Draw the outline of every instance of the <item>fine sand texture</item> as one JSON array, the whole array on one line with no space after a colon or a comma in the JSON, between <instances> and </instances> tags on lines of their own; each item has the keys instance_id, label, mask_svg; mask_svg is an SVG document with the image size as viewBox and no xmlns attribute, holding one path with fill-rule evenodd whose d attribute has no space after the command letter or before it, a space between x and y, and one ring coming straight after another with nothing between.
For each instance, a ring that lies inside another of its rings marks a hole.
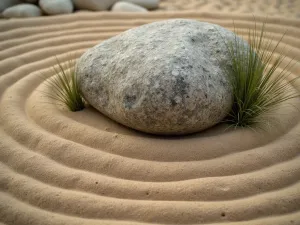
<instances>
[{"instance_id":1,"label":"fine sand texture","mask_svg":"<svg viewBox=\"0 0 300 225\"><path fill-rule=\"evenodd\" d=\"M162 137L144 134L119 125L89 107L80 112L72 113L65 108L57 105L44 94L50 90L46 84L48 78L54 75L52 67L56 62L55 56L62 62L77 58L88 48L127 29L155 21L173 18L189 18L218 24L230 29L234 20L242 35L246 33L246 29L254 26L252 15L184 11L180 12L155 12L147 14L86 13L31 19L14 19L0 22L0 205L0 224L13 225L45 225L160 224L278 225L300 225L300 99L291 100L288 104L282 105L275 116L278 122L263 130L240 129L232 130L220 125L199 134L177 137ZM293 58L300 61L300 20L279 17L268 17L267 22L268 38L280 39L282 33L287 32L277 51L287 50L286 57L279 71ZM290 71L293 78L300 74L300 65L296 64ZM294 88L300 92L300 81L296 81ZM257 23L263 21L264 17L256 16Z\"/></svg>"},{"instance_id":2,"label":"fine sand texture","mask_svg":"<svg viewBox=\"0 0 300 225\"><path fill-rule=\"evenodd\" d=\"M221 12L250 14L255 15L259 14L267 16L278 16L290 18L300 18L300 0L160 0L159 10L177 11L178 10L194 10L206 12L214 12L216 13Z\"/></svg>"}]
</instances>

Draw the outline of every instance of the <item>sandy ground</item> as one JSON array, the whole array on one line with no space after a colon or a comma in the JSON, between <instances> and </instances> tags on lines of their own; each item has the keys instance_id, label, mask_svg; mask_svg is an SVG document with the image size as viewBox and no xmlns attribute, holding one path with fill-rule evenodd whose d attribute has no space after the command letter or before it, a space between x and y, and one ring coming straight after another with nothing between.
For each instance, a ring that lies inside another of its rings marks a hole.
<instances>
[{"instance_id":1,"label":"sandy ground","mask_svg":"<svg viewBox=\"0 0 300 225\"><path fill-rule=\"evenodd\" d=\"M194 10L212 12L227 12L234 13L253 14L255 15L260 14L268 16L280 16L290 18L300 18L300 0L185 0L161 0L159 10L168 10L172 11L177 10Z\"/></svg>"},{"instance_id":2,"label":"sandy ground","mask_svg":"<svg viewBox=\"0 0 300 225\"><path fill-rule=\"evenodd\" d=\"M266 131L255 132L250 129L226 130L224 126L218 126L201 133L177 138L165 138L143 134L129 129L117 124L90 108L76 113L72 113L54 104L45 96L44 91L48 91L45 79L53 75L50 69L55 63L55 55L63 62L79 56L88 48L129 28L159 20L171 18L189 18L216 23L231 29L233 18L237 27L242 28L253 27L252 15L245 15L241 13L181 11L182 12L159 12L148 14L81 13L65 16L0 21L0 200L0 224L13 225L46 225L159 224L281 225L300 224L300 129L299 98L290 102L293 106L284 105L276 116L279 122L276 126ZM274 36L276 40L287 29L287 34L278 50L289 49L285 63L294 58L300 61L300 21L293 18L271 17L267 20L269 37ZM298 76L300 72L299 64L290 69L292 76ZM258 22L264 17L256 16ZM165 0L162 5L167 5ZM300 87L298 82L296 88Z\"/></svg>"}]
</instances>

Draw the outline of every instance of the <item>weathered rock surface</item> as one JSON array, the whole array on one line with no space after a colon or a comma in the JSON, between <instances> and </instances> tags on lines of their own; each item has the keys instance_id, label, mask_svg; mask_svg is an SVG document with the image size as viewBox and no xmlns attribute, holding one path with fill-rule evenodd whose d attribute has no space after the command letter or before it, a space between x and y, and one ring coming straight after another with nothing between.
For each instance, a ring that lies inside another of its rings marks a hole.
<instances>
[{"instance_id":1,"label":"weathered rock surface","mask_svg":"<svg viewBox=\"0 0 300 225\"><path fill-rule=\"evenodd\" d=\"M6 9L15 5L22 3L20 0L0 0L0 13L4 11Z\"/></svg>"},{"instance_id":2,"label":"weathered rock surface","mask_svg":"<svg viewBox=\"0 0 300 225\"><path fill-rule=\"evenodd\" d=\"M231 40L235 37L232 32L217 25L185 19L177 19L153 23L129 30L101 43L90 49L82 55L77 64L76 70L80 87L85 97L93 107L114 120L129 127L146 132L158 134L182 134L200 131L219 123L228 113L232 104L232 92L228 78L223 71L223 66L230 66L230 61L224 41L221 36Z\"/></svg>"},{"instance_id":3,"label":"weathered rock surface","mask_svg":"<svg viewBox=\"0 0 300 225\"><path fill-rule=\"evenodd\" d=\"M138 5L139 5L145 8L150 9L157 9L159 5L159 0L122 0L128 2Z\"/></svg>"},{"instance_id":4,"label":"weathered rock surface","mask_svg":"<svg viewBox=\"0 0 300 225\"><path fill-rule=\"evenodd\" d=\"M73 2L76 8L79 9L87 10L98 11L108 10L114 3L118 1L119 0L73 0Z\"/></svg>"},{"instance_id":5,"label":"weathered rock surface","mask_svg":"<svg viewBox=\"0 0 300 225\"><path fill-rule=\"evenodd\" d=\"M34 17L41 16L42 14L42 12L39 7L36 6L36 5L24 3L25 4L21 4L10 7L3 11L2 15L7 18L11 18L15 17L17 18L30 17Z\"/></svg>"},{"instance_id":6,"label":"weathered rock surface","mask_svg":"<svg viewBox=\"0 0 300 225\"><path fill-rule=\"evenodd\" d=\"M72 13L74 8L73 3L71 0L40 0L39 3L39 5L44 12L49 15L63 14L67 14Z\"/></svg>"},{"instance_id":7,"label":"weathered rock surface","mask_svg":"<svg viewBox=\"0 0 300 225\"><path fill-rule=\"evenodd\" d=\"M120 2L115 3L112 8L111 11L118 12L147 12L148 10L143 7L140 6L132 3L120 1Z\"/></svg>"}]
</instances>

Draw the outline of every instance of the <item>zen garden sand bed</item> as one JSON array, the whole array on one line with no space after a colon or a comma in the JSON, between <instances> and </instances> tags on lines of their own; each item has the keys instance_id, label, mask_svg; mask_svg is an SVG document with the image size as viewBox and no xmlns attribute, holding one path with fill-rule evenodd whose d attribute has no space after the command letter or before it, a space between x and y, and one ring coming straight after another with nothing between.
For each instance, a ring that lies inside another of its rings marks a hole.
<instances>
[{"instance_id":1,"label":"zen garden sand bed","mask_svg":"<svg viewBox=\"0 0 300 225\"><path fill-rule=\"evenodd\" d=\"M174 137L163 137L145 134L129 129L112 121L89 107L81 111L74 113L50 103L43 93L48 88L40 74L54 75L49 69L56 64L55 55L63 62L81 56L86 50L102 41L130 28L156 21L173 18L188 18L218 24L232 30L232 19L237 28L250 28L254 26L253 16L244 14L185 11L179 12L154 12L146 14L118 13L86 13L29 19L0 20L0 189L0 224L36 225L51 225L68 224L77 225L112 224L211 224L238 225L275 225L300 224L300 126L299 99L290 100L291 106L281 107L276 115L279 125L275 128L264 131L257 131L250 129L226 129L226 125L220 125L200 133L186 136ZM285 62L292 58L300 61L300 21L292 18L270 17L266 19L268 25L266 30L278 40L287 29L286 35L278 49L289 48ZM300 76L300 65L298 64L291 69L292 76ZM256 15L256 21L263 21L265 17ZM300 83L296 81L295 88L299 88Z\"/></svg>"}]
</instances>

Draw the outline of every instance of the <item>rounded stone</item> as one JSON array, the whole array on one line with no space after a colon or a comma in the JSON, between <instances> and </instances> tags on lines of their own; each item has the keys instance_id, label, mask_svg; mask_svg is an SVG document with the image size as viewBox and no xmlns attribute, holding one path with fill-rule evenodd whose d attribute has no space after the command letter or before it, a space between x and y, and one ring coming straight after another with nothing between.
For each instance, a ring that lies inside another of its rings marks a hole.
<instances>
[{"instance_id":1,"label":"rounded stone","mask_svg":"<svg viewBox=\"0 0 300 225\"><path fill-rule=\"evenodd\" d=\"M39 5L44 12L49 15L64 14L68 14L72 13L74 8L73 4L71 0L40 0L39 3Z\"/></svg>"},{"instance_id":2,"label":"rounded stone","mask_svg":"<svg viewBox=\"0 0 300 225\"><path fill-rule=\"evenodd\" d=\"M232 89L228 78L224 71L224 66L230 66L230 58L224 40L233 40L235 36L231 31L214 24L184 19L176 19L152 23L129 30L99 44L85 52L77 62L76 69L79 84L84 96L91 105L110 118L124 125L140 131L156 134L186 134L200 131L219 123L228 113L232 105Z\"/></svg>"},{"instance_id":3,"label":"rounded stone","mask_svg":"<svg viewBox=\"0 0 300 225\"><path fill-rule=\"evenodd\" d=\"M37 4L39 0L22 0L27 3Z\"/></svg>"},{"instance_id":4,"label":"rounded stone","mask_svg":"<svg viewBox=\"0 0 300 225\"><path fill-rule=\"evenodd\" d=\"M39 7L36 6L36 5L24 3L25 4L21 4L10 7L3 11L2 15L7 18L17 18L30 17L34 17L41 16L42 14L42 12Z\"/></svg>"},{"instance_id":5,"label":"rounded stone","mask_svg":"<svg viewBox=\"0 0 300 225\"><path fill-rule=\"evenodd\" d=\"M111 11L118 12L147 12L148 10L138 5L132 3L120 1L120 2L115 3L112 8Z\"/></svg>"},{"instance_id":6,"label":"rounded stone","mask_svg":"<svg viewBox=\"0 0 300 225\"><path fill-rule=\"evenodd\" d=\"M159 0L124 0L122 1L133 3L133 4L141 6L148 9L157 9L159 5L160 0L159 2Z\"/></svg>"},{"instance_id":7,"label":"rounded stone","mask_svg":"<svg viewBox=\"0 0 300 225\"><path fill-rule=\"evenodd\" d=\"M15 5L22 3L20 0L0 0L0 13L4 11L6 9Z\"/></svg>"},{"instance_id":8,"label":"rounded stone","mask_svg":"<svg viewBox=\"0 0 300 225\"><path fill-rule=\"evenodd\" d=\"M114 3L118 1L119 0L73 0L73 2L76 8L82 10L100 11L108 10Z\"/></svg>"}]
</instances>

